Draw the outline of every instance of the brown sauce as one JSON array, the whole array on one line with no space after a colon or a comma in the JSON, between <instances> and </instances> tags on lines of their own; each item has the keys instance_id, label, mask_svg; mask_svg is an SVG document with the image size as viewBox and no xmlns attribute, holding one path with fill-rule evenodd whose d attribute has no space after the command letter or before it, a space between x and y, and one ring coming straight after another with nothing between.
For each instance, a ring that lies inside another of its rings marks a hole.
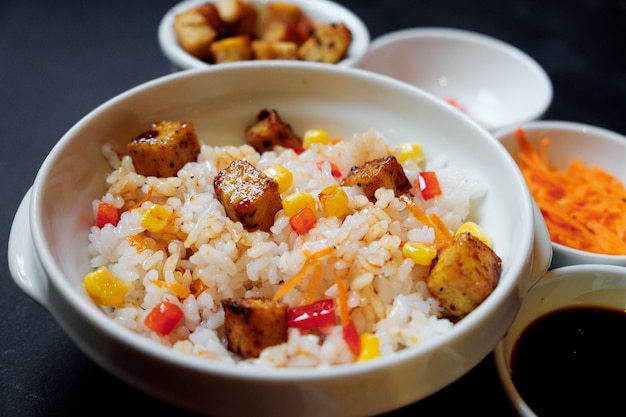
<instances>
[{"instance_id":1,"label":"brown sauce","mask_svg":"<svg viewBox=\"0 0 626 417\"><path fill-rule=\"evenodd\" d=\"M626 394L626 313L622 310L591 306L585 307L578 306L548 313L530 324L520 335L512 354L512 379L519 393L531 409L539 416L601 416L614 415L619 409L623 413Z\"/></svg>"}]
</instances>

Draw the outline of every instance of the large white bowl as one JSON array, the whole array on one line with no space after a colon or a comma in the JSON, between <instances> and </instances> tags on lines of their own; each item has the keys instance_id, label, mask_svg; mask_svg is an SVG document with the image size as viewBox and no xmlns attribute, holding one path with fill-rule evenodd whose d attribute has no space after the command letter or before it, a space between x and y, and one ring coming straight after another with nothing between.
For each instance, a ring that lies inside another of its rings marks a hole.
<instances>
[{"instance_id":1,"label":"large white bowl","mask_svg":"<svg viewBox=\"0 0 626 417\"><path fill-rule=\"evenodd\" d=\"M322 22L342 22L350 29L353 39L345 58L334 65L347 66L354 66L363 56L367 52L370 42L370 35L367 26L355 13L338 3L327 0L287 0L287 2L299 6L307 16L314 20ZM171 64L172 71L209 67L211 64L194 57L183 49L178 42L173 26L176 15L199 5L209 2L214 2L218 0L186 0L177 4L167 11L160 21L157 34L160 48ZM268 2L263 0L248 0L261 10Z\"/></svg>"},{"instance_id":2,"label":"large white bowl","mask_svg":"<svg viewBox=\"0 0 626 417\"><path fill-rule=\"evenodd\" d=\"M626 310L626 268L621 266L590 264L581 264L562 267L549 270L528 292L525 296L519 312L514 322L505 336L493 351L498 373L507 394L516 412L523 417L537 417L537 413L531 408L514 385L511 372L513 355L517 343L522 334L534 321L551 312L570 307L591 306L602 307L622 310ZM588 381L591 385L596 381Z\"/></svg>"},{"instance_id":3,"label":"large white bowl","mask_svg":"<svg viewBox=\"0 0 626 417\"><path fill-rule=\"evenodd\" d=\"M618 133L602 128L582 123L564 121L543 120L524 123L497 130L494 135L517 161L519 152L519 147L515 138L515 131L519 128L523 129L529 142L537 149L543 137L550 137L550 142L547 151L547 157L557 170L565 170L572 161L577 158L582 158L587 166L597 166L610 173L626 184L626 137ZM626 255L609 255L594 253L573 248L557 243L552 243L553 249L552 268L576 264L608 264L626 266Z\"/></svg>"},{"instance_id":4,"label":"large white bowl","mask_svg":"<svg viewBox=\"0 0 626 417\"><path fill-rule=\"evenodd\" d=\"M394 77L419 87L444 100L453 100L472 118L486 128L492 130L513 124L540 118L549 107L553 96L552 84L544 69L530 56L514 46L495 38L479 33L458 29L439 27L422 27L405 29L385 34L373 40L370 49L358 66L368 70Z\"/></svg>"},{"instance_id":5,"label":"large white bowl","mask_svg":"<svg viewBox=\"0 0 626 417\"><path fill-rule=\"evenodd\" d=\"M15 282L50 312L71 338L94 361L125 382L149 394L186 409L213 416L252 415L299 416L361 416L382 413L422 399L461 377L489 354L508 329L530 282L546 270L549 257L534 218L532 200L512 158L487 132L439 100L404 83L363 70L318 64L293 62L250 62L175 73L139 86L108 101L88 114L64 135L45 160L29 193L25 196L15 218L9 241L9 266ZM391 142L399 143L411 138L420 141L427 155L445 154L459 167L470 172L489 189L486 196L470 216L487 230L504 265L499 285L486 301L442 337L429 340L398 353L367 362L319 369L294 369L270 370L229 366L177 352L139 336L111 321L96 307L82 288L83 277L90 269L86 238L93 220L91 202L104 192L103 179L109 168L101 153L101 146L110 141L122 150L129 139L158 119L192 119L200 137L218 138L213 144L242 144L242 128L260 108L276 108L298 133L313 125L345 137L371 126L379 130ZM540 253L533 257L535 247Z\"/></svg>"}]
</instances>

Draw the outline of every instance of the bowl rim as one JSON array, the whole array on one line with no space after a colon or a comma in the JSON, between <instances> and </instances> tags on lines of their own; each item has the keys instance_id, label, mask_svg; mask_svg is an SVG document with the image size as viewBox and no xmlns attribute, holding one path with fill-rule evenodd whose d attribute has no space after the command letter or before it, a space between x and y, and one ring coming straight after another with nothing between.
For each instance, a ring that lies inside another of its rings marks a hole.
<instances>
[{"instance_id":1,"label":"bowl rim","mask_svg":"<svg viewBox=\"0 0 626 417\"><path fill-rule=\"evenodd\" d=\"M353 67L330 66L326 64L297 61L287 61L275 62L245 61L228 66L214 66L172 73L143 83L113 97L93 109L68 130L54 146L43 162L33 184L29 210L29 221L35 251L48 276L49 281L53 283L68 303L91 324L120 342L156 359L194 371L208 374L242 378L249 380L280 382L289 381L308 381L323 380L329 376L338 377L352 376L399 365L413 357L436 349L451 341L456 341L468 332L476 331L487 311L506 302L508 294L516 292L523 278L519 276L495 288L503 295L498 298L489 296L478 309L458 323L442 338L429 339L416 346L378 358L374 361L361 362L356 366L334 366L326 368L284 369L279 372L268 373L261 367L241 367L214 361L199 361L197 357L171 349L130 331L111 320L80 295L66 278L47 245L42 223L44 217L37 214L44 211L41 194L47 175L65 146L77 132L90 123L92 118L102 112L130 99L134 96L152 88L160 88L184 78L191 80L218 72L244 70L249 67L257 69L261 67L271 71L278 67L294 69L302 68L316 72L332 72L341 76L357 77L362 81L384 84L395 90L407 92L450 114L458 115L455 109L420 89L406 84L392 78ZM529 194L523 199L526 203L524 209L530 225L518 239L526 240L527 254L513 258L510 269L519 273L531 257L534 238L532 201ZM470 120L460 116L469 129L474 130L488 143L495 143L488 132ZM510 165L515 163L503 148L495 147ZM513 169L510 173L523 185L523 176Z\"/></svg>"},{"instance_id":2,"label":"bowl rim","mask_svg":"<svg viewBox=\"0 0 626 417\"><path fill-rule=\"evenodd\" d=\"M399 42L415 40L439 39L470 44L490 49L513 59L522 65L529 73L533 74L543 92L543 101L536 100L537 105L536 109L517 122L510 122L488 129L492 131L514 124L538 119L545 114L553 101L554 89L552 82L546 70L531 56L520 48L501 39L479 32L454 27L442 26L425 26L421 27L412 27L401 29L380 35L372 40L368 52L359 65L370 55L382 49Z\"/></svg>"},{"instance_id":3,"label":"bowl rim","mask_svg":"<svg viewBox=\"0 0 626 417\"><path fill-rule=\"evenodd\" d=\"M159 23L157 31L157 38L161 51L176 68L185 70L206 67L212 65L193 56L182 49L176 38L173 28L173 24L175 15L198 5L208 2L215 2L219 0L184 0L173 6L164 14ZM352 43L345 58L334 65L343 66L354 66L368 50L371 38L369 30L364 22L355 12L340 4L330 0L287 0L292 3L309 8L321 9L333 14L340 14L347 19L345 23L353 33ZM259 0L254 3L265 4L268 2ZM231 63L222 63L218 65L231 65Z\"/></svg>"},{"instance_id":4,"label":"bowl rim","mask_svg":"<svg viewBox=\"0 0 626 417\"><path fill-rule=\"evenodd\" d=\"M537 131L546 131L546 135L551 131L574 132L591 137L596 137L609 142L615 146L623 148L626 153L626 136L619 133L602 127L587 123L564 120L558 120L547 119L543 120L537 120L520 123L516 125L504 127L493 132L493 136L500 142L506 137L513 135L516 130L520 128L528 132ZM622 255L603 254L586 251L574 248L555 242L551 242L556 253L562 253L569 257L575 257L581 259L579 263L583 264L590 263L607 263L609 264L617 262L626 266L626 254Z\"/></svg>"}]
</instances>

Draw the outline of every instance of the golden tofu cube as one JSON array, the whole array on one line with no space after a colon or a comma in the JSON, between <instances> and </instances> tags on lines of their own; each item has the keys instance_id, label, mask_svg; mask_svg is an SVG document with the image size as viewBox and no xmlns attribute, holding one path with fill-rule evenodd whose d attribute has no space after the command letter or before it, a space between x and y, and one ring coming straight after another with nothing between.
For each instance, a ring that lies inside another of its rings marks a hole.
<instances>
[{"instance_id":1,"label":"golden tofu cube","mask_svg":"<svg viewBox=\"0 0 626 417\"><path fill-rule=\"evenodd\" d=\"M252 50L250 38L248 35L239 35L241 36L228 37L212 43L210 47L214 63L221 63L243 61L252 59Z\"/></svg>"},{"instance_id":2,"label":"golden tofu cube","mask_svg":"<svg viewBox=\"0 0 626 417\"><path fill-rule=\"evenodd\" d=\"M152 125L150 129L133 138L127 145L127 149L132 159L136 172L145 176L167 177L176 176L177 172L188 162L196 161L198 155L200 151L200 147L193 123L189 121L160 121Z\"/></svg>"},{"instance_id":3,"label":"golden tofu cube","mask_svg":"<svg viewBox=\"0 0 626 417\"><path fill-rule=\"evenodd\" d=\"M316 23L314 34L305 41L300 47L298 53L300 59L310 61L329 63L336 63L343 59L346 55L352 40L352 34L348 27L342 23Z\"/></svg>"}]
</instances>

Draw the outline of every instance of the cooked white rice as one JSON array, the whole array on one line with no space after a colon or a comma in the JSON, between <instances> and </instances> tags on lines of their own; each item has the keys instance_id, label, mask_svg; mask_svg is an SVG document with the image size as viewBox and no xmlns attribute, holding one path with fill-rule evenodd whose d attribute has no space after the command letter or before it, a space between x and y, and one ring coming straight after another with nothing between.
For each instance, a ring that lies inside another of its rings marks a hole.
<instances>
[{"instance_id":1,"label":"cooked white rice","mask_svg":"<svg viewBox=\"0 0 626 417\"><path fill-rule=\"evenodd\" d=\"M145 177L136 173L130 156L118 156L111 147L105 146L102 151L113 169L106 179L107 193L93 203L95 210L101 200L124 210L117 226L92 227L89 237L92 267L106 266L118 277L132 285L123 307L105 310L115 322L135 332L174 349L214 360L249 365L275 367L311 367L349 363L354 359L343 339L340 326L324 329L324 337L290 329L287 343L265 349L259 358L242 361L227 350L223 329L224 313L219 300L230 297L272 296L283 283L300 271L306 259L305 250L311 253L331 246L335 248L322 262L324 269L322 288L325 297L337 298L336 275L344 278L348 284L350 315L359 332L371 332L378 336L382 355L388 355L449 331L453 324L441 317L441 308L429 294L424 282L426 267L418 266L402 255L402 243L408 241L434 241L434 231L418 222L390 190L378 189L376 204L370 203L358 187L344 187L350 198L349 213L343 220L323 217L320 210L318 223L307 234L300 236L292 230L287 217L280 210L270 234L262 231L248 232L240 224L229 219L214 194L213 181L216 174L234 160L245 159L261 170L271 165L282 164L294 174L294 184L284 195L296 191L306 191L315 196L326 186L336 183L328 163L319 170L317 161L332 161L346 174L352 167L389 154L400 154L372 128L333 145L316 145L299 155L288 149L258 154L251 146L219 147L203 145L197 162L186 164L177 177L165 178ZM443 155L425 160L422 167L413 162L404 163L406 175L413 184L420 169L436 171L444 195L426 202L419 196L414 200L425 212L438 214L450 230L455 230L466 220L472 203L486 192L481 185L450 165ZM149 330L142 322L152 308L164 300L176 303L184 312L184 319L170 335L162 336ZM166 235L150 234L141 226L143 212L156 202L176 214L172 232ZM154 280L177 282L187 287L198 278L208 288L196 297L192 295L181 301L173 292L155 285ZM151 235L153 247L139 253L125 238L140 233ZM282 300L294 306L300 301L303 288L297 287ZM153 188L152 198L138 209L126 211L145 196L149 187Z\"/></svg>"}]
</instances>

